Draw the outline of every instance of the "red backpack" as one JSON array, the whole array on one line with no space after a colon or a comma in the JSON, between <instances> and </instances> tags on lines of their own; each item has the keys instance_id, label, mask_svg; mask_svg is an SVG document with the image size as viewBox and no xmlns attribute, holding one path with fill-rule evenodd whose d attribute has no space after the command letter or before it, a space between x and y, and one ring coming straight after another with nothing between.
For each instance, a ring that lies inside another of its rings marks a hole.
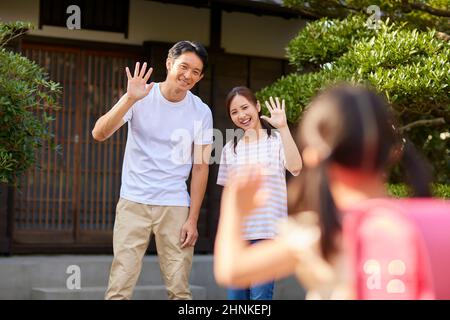
<instances>
[{"instance_id":1,"label":"red backpack","mask_svg":"<svg viewBox=\"0 0 450 320\"><path fill-rule=\"evenodd\" d=\"M396 201L403 209L416 225L420 231L426 247L429 258L434 286L435 298L440 299L450 300L450 201L426 198L404 199Z\"/></svg>"},{"instance_id":2,"label":"red backpack","mask_svg":"<svg viewBox=\"0 0 450 320\"><path fill-rule=\"evenodd\" d=\"M422 235L415 223L408 215L401 203L395 200L383 199L375 199L367 201L345 212L343 223L344 246L349 254L351 270L351 274L355 275L354 282L357 299L367 300L378 299L406 299L410 300L421 299L435 299L428 253Z\"/></svg>"}]
</instances>

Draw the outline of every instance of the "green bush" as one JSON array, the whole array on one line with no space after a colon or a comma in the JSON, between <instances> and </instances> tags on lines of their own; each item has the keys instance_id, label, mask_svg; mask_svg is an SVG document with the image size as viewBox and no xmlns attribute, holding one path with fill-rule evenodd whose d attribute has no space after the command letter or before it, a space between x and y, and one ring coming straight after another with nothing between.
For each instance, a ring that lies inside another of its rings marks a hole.
<instances>
[{"instance_id":1,"label":"green bush","mask_svg":"<svg viewBox=\"0 0 450 320\"><path fill-rule=\"evenodd\" d=\"M388 191L391 196L399 198L407 197L411 195L411 194L406 184L389 184L388 187ZM433 197L439 198L447 200L450 199L450 185L446 184L433 184L432 189L432 190Z\"/></svg>"},{"instance_id":2,"label":"green bush","mask_svg":"<svg viewBox=\"0 0 450 320\"><path fill-rule=\"evenodd\" d=\"M40 66L25 57L4 48L8 41L26 32L32 26L25 23L18 22L10 24L0 24L0 160L0 182L14 184L19 176L35 164L36 153L46 141L50 147L54 149L52 134L49 130L49 123L55 119L47 113L58 108L56 101L60 93L61 89L59 84L49 80L48 76Z\"/></svg>"},{"instance_id":3,"label":"green bush","mask_svg":"<svg viewBox=\"0 0 450 320\"><path fill-rule=\"evenodd\" d=\"M290 64L294 65L300 72L305 66L310 68L313 67L318 68L323 64L335 61L337 56L338 57L349 51L352 46L363 39L368 39L372 37L374 33L371 29L361 27L365 24L365 19L359 15L351 18L340 21L323 18L312 23L308 23L305 27L288 45L287 50L287 54Z\"/></svg>"},{"instance_id":4,"label":"green bush","mask_svg":"<svg viewBox=\"0 0 450 320\"><path fill-rule=\"evenodd\" d=\"M289 122L296 123L313 96L329 85L344 81L352 83L365 84L374 88L385 95L391 105L401 125L406 126L403 131L432 163L435 176L439 182L450 183L450 158L448 126L450 119L450 43L437 38L435 30L419 31L404 24L382 22L378 30L369 29L366 25L367 16L351 16L343 20L322 19L308 24L290 43L287 51L290 62L297 68L297 72L283 77L270 86L262 89L257 95L258 99L265 100L272 96L280 96L287 100L286 109ZM417 125L419 120L429 120L434 126ZM398 181L399 177L393 176L393 182Z\"/></svg>"},{"instance_id":5,"label":"green bush","mask_svg":"<svg viewBox=\"0 0 450 320\"><path fill-rule=\"evenodd\" d=\"M407 186L404 184L389 184L388 187L388 191L389 195L390 195L397 198L401 198L410 196L410 193Z\"/></svg>"},{"instance_id":6,"label":"green bush","mask_svg":"<svg viewBox=\"0 0 450 320\"><path fill-rule=\"evenodd\" d=\"M433 194L434 196L445 199L450 199L450 185L446 184L436 184L434 185Z\"/></svg>"}]
</instances>

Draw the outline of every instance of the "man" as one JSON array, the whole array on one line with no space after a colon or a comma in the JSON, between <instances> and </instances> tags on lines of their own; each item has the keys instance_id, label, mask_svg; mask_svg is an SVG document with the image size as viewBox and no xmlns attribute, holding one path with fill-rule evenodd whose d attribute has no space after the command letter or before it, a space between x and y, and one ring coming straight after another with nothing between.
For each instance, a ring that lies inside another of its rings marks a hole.
<instances>
[{"instance_id":1,"label":"man","mask_svg":"<svg viewBox=\"0 0 450 320\"><path fill-rule=\"evenodd\" d=\"M133 77L127 66L126 73L128 78L127 91L110 111L98 119L92 132L94 139L104 141L128 121L128 134L123 166L120 198L117 205L113 239L114 258L105 299L130 299L141 270L143 257L147 248L152 234L154 234L160 263L160 267L168 293L169 299L192 299L189 284L189 277L192 265L194 246L198 237L197 222L207 183L208 173L208 161L211 153L212 135L212 115L209 107L190 91L203 77L208 58L205 48L200 44L188 41L182 41L175 44L169 51L166 62L167 74L164 82L147 84L153 69L146 70L147 64L136 63ZM174 154L179 147L195 158L184 162L176 161ZM183 136L182 143L174 140L174 133L180 131L188 134L188 139ZM190 198L187 190L186 181L191 171Z\"/></svg>"}]
</instances>

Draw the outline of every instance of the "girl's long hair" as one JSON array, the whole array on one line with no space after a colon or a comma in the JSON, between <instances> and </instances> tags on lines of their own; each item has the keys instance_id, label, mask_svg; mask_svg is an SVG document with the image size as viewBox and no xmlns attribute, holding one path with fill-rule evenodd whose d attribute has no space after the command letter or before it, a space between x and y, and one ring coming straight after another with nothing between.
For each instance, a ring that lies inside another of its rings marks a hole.
<instances>
[{"instance_id":1,"label":"girl's long hair","mask_svg":"<svg viewBox=\"0 0 450 320\"><path fill-rule=\"evenodd\" d=\"M428 169L412 144L401 137L394 122L394 118L385 99L373 91L365 87L342 84L330 88L316 97L304 113L296 139L300 150L307 146L312 146L320 152L320 164L314 168L305 168L303 173L290 181L289 212L294 213L306 210L312 210L319 213L320 226L322 234L320 244L323 257L327 259L337 250L335 241L336 235L341 229L340 215L330 192L327 168L330 163L336 163L351 170L387 174L388 170L399 158L394 154L401 154L401 163L409 174L408 181L411 186L415 196L426 197L430 196L429 186L431 179Z\"/></svg>"}]
</instances>

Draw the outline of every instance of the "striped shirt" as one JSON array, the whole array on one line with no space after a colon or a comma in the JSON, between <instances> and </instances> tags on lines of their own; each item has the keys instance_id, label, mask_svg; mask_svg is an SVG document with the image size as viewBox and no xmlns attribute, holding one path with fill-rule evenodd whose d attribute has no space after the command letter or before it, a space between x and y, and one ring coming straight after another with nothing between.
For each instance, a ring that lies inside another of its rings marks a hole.
<instances>
[{"instance_id":1,"label":"striped shirt","mask_svg":"<svg viewBox=\"0 0 450 320\"><path fill-rule=\"evenodd\" d=\"M285 158L282 141L279 133L273 130L271 136L265 136L253 142L244 142L241 138L238 142L234 153L233 140L229 141L224 147L222 151L218 175L217 184L224 186L231 172L238 174L243 170L239 170L239 166L257 164L265 168L265 173L262 187L268 195L266 202L263 207L257 208L244 218L243 231L243 236L246 240L267 239L271 239L276 236L279 222L287 217L287 202Z\"/></svg>"}]
</instances>

